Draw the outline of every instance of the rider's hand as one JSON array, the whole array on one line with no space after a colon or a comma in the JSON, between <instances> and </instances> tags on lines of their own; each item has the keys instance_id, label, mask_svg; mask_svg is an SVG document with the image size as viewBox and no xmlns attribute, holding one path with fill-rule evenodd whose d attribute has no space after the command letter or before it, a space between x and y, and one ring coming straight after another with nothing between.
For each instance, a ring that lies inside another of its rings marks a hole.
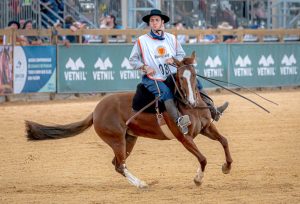
<instances>
[{"instance_id":1,"label":"rider's hand","mask_svg":"<svg viewBox=\"0 0 300 204\"><path fill-rule=\"evenodd\" d=\"M166 64L174 64L174 62L173 58L170 58L166 59Z\"/></svg>"},{"instance_id":2,"label":"rider's hand","mask_svg":"<svg viewBox=\"0 0 300 204\"><path fill-rule=\"evenodd\" d=\"M145 73L148 75L154 75L155 74L155 70L152 68L146 65L145 68Z\"/></svg>"}]
</instances>

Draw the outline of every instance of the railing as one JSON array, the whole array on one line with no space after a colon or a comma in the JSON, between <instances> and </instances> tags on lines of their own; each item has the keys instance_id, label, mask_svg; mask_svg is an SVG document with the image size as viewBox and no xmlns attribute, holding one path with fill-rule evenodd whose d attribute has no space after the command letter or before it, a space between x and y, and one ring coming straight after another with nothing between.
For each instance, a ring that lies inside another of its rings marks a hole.
<instances>
[{"instance_id":1,"label":"railing","mask_svg":"<svg viewBox=\"0 0 300 204\"><path fill-rule=\"evenodd\" d=\"M57 42L58 36L78 36L78 43L82 43L82 37L86 35L97 36L97 40L91 41L89 43L130 43L134 42L137 37L150 31L148 30L143 30L131 29L121 30L93 29L80 29L76 31L73 31L69 29L60 29L54 30L52 29L26 30L0 29L0 37L6 36L5 39L10 39L9 44L16 45L16 40L18 36L38 36L46 38L49 41L44 44L52 44L52 42ZM284 42L289 40L300 41L300 29L260 29L256 30L250 29L237 29L231 30L213 29L201 30L197 29L191 30L183 30L167 29L166 32L172 33L175 35L186 35L190 37L190 38L199 39L206 35L213 35L217 36L217 40L213 42L223 42L223 36L235 36L235 42L239 43L250 42L243 38L247 35L255 36L257 40L254 42L263 42L270 41L268 38L278 42ZM195 42L199 42L198 40Z\"/></svg>"}]
</instances>

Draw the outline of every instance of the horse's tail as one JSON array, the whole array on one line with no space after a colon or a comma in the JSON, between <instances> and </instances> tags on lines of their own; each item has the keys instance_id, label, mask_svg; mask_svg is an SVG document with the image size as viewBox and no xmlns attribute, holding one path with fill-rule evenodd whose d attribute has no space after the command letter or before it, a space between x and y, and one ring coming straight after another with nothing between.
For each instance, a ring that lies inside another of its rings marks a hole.
<instances>
[{"instance_id":1,"label":"horse's tail","mask_svg":"<svg viewBox=\"0 0 300 204\"><path fill-rule=\"evenodd\" d=\"M74 136L79 134L83 132L90 127L93 123L93 113L91 113L88 117L81 121L68 124L64 125L58 125L48 126L36 123L36 122L29 121L25 121L25 123L27 135L28 140L38 140L55 139L59 139Z\"/></svg>"}]
</instances>

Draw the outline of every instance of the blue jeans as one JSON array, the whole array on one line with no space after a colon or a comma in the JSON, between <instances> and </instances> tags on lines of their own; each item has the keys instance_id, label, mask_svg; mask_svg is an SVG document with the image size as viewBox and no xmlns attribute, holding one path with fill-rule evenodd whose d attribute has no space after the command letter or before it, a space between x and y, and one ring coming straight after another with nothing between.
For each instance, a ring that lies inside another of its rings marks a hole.
<instances>
[{"instance_id":1,"label":"blue jeans","mask_svg":"<svg viewBox=\"0 0 300 204\"><path fill-rule=\"evenodd\" d=\"M165 101L170 99L174 99L174 97L171 91L163 81L157 81L158 86L160 91L160 99L161 101ZM155 97L159 96L159 92L157 86L155 82L155 80L149 79L145 74L142 79L142 83L149 91L155 95Z\"/></svg>"},{"instance_id":2,"label":"blue jeans","mask_svg":"<svg viewBox=\"0 0 300 204\"><path fill-rule=\"evenodd\" d=\"M174 99L174 97L169 87L162 81L157 81L158 86L160 90L160 95L161 93L160 99L161 101L165 101L169 99ZM145 87L146 88L157 97L159 94L159 90L158 92L157 86L154 80L150 79L145 75L144 75L142 79L142 83ZM199 90L199 91L203 89L203 86L201 82L197 78L197 87ZM175 77L175 73L173 76Z\"/></svg>"}]
</instances>

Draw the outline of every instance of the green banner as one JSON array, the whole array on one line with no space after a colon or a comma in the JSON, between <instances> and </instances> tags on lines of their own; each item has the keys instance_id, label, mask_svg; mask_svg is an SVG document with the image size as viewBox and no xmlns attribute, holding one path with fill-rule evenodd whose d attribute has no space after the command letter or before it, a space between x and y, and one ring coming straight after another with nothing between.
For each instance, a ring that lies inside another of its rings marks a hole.
<instances>
[{"instance_id":1,"label":"green banner","mask_svg":"<svg viewBox=\"0 0 300 204\"><path fill-rule=\"evenodd\" d=\"M186 55L190 56L194 50L196 52L197 68L197 73L203 76L220 80L227 81L228 77L228 68L227 70L228 62L228 45L224 44L212 44L208 45L186 45L182 47L186 51ZM212 83L205 81L207 80L200 79L204 87L208 88L211 87L215 87L215 85L211 84ZM222 84L225 85L227 84Z\"/></svg>"},{"instance_id":2,"label":"green banner","mask_svg":"<svg viewBox=\"0 0 300 204\"><path fill-rule=\"evenodd\" d=\"M197 73L204 76L234 83L249 87L270 87L281 86L300 85L300 75L299 70L300 62L300 43L289 44L287 43L281 44L214 44L202 45L196 44L182 46L189 57L195 50L197 58ZM72 45L70 49L63 46L59 46L58 55L58 92L78 93L95 92L103 92L132 91L136 89L136 85L141 81L141 73L131 68L128 61L133 45L115 45ZM205 88L211 88L216 86L200 78ZM221 84L227 86L226 84Z\"/></svg>"},{"instance_id":3,"label":"green banner","mask_svg":"<svg viewBox=\"0 0 300 204\"><path fill-rule=\"evenodd\" d=\"M58 55L59 68L58 77L58 92L80 93L81 92L104 92L127 91L135 90L137 85L141 80L141 74L138 70L133 70L130 65L128 59L130 55L133 45L72 45L70 49L63 46L59 46Z\"/></svg>"},{"instance_id":4,"label":"green banner","mask_svg":"<svg viewBox=\"0 0 300 204\"><path fill-rule=\"evenodd\" d=\"M229 69L230 73L229 77L229 81L235 83L249 87L269 87L291 85L299 85L300 83L299 63L300 55L300 44L232 44L230 47L230 64Z\"/></svg>"}]
</instances>

